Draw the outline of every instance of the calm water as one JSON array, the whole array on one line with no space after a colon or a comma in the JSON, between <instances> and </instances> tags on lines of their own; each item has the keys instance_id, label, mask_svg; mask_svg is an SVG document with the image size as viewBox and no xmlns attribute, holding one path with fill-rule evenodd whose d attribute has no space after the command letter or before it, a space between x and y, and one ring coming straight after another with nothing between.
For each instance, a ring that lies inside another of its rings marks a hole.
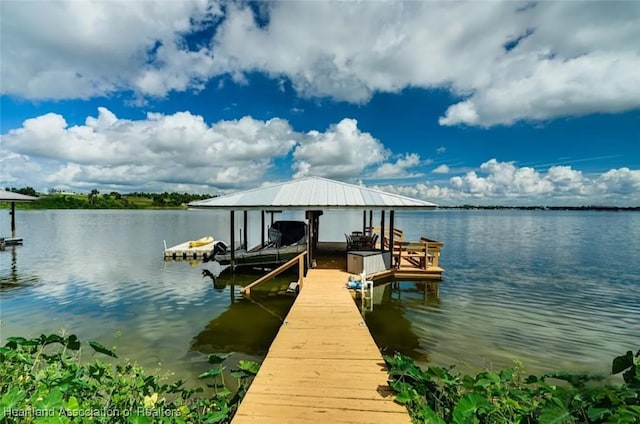
<instances>
[{"instance_id":1,"label":"calm water","mask_svg":"<svg viewBox=\"0 0 640 424\"><path fill-rule=\"evenodd\" d=\"M425 294L422 283L402 282L397 290L387 286L376 287L374 311L364 315L379 345L411 355L419 361L477 367L510 365L513 359L522 359L528 370L579 369L607 372L612 357L640 345L640 214L597 212L440 211L396 214L396 221L409 240L425 235L445 242L440 264L447 270L438 295ZM25 246L0 252L0 328L2 343L11 335L31 336L64 330L85 340L94 339L108 346L116 345L119 356L133 359L146 367L175 372L177 377L190 380L207 368L206 353L236 351L230 362L246 358L261 360L294 299L276 294L277 288L286 286L291 278L285 275L248 300L239 295L239 286L256 277L224 275L215 287L200 275L203 267L214 269L213 265L162 261L163 239L170 245L209 234L228 241L228 213L204 211L17 211L17 234L25 238ZM321 219L321 240L341 240L345 232L362 226L362 214L326 213ZM250 215L250 245L258 242L259 215ZM3 216L0 234L7 235L9 223ZM290 214L281 218L298 218L302 215Z\"/></svg>"}]
</instances>

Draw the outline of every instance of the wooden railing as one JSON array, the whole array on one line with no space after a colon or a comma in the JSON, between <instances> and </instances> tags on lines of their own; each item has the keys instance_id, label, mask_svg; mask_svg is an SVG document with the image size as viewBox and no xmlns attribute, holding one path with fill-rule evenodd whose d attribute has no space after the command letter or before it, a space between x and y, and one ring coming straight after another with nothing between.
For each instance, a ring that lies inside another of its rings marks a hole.
<instances>
[{"instance_id":1,"label":"wooden railing","mask_svg":"<svg viewBox=\"0 0 640 424\"><path fill-rule=\"evenodd\" d=\"M428 252L431 256L431 262L432 266L437 267L439 266L439 257L444 243L436 240L430 239L425 237L421 237L421 242L427 243Z\"/></svg>"},{"instance_id":2,"label":"wooden railing","mask_svg":"<svg viewBox=\"0 0 640 424\"><path fill-rule=\"evenodd\" d=\"M394 243L393 255L396 261L395 264L396 268L399 268L403 258L417 267L425 270L429 264L428 243L422 242L405 242L399 241Z\"/></svg>"},{"instance_id":3,"label":"wooden railing","mask_svg":"<svg viewBox=\"0 0 640 424\"><path fill-rule=\"evenodd\" d=\"M430 266L438 267L440 253L444 243L436 240L430 239L426 237L421 237L419 241L404 241L404 234L402 230L395 228L393 231L394 245L392 257L394 258L394 267L399 268L402 258L404 258L415 266L424 269ZM385 229L385 234L382 236L381 247L385 249L390 249L389 229ZM381 227L367 227L365 230L371 234L376 233L380 233Z\"/></svg>"},{"instance_id":4,"label":"wooden railing","mask_svg":"<svg viewBox=\"0 0 640 424\"><path fill-rule=\"evenodd\" d=\"M430 266L438 267L440 253L443 243L438 241L422 237L419 242L410 242L400 241L394 242L393 256L395 261L394 264L396 268L400 267L403 258L410 263L418 268L426 270Z\"/></svg>"},{"instance_id":5,"label":"wooden railing","mask_svg":"<svg viewBox=\"0 0 640 424\"><path fill-rule=\"evenodd\" d=\"M305 251L290 260L282 265L256 280L242 289L242 293L249 296L251 289L273 278L281 273L297 264L299 265L299 278L298 282L301 289L303 287L304 273L305 266L304 265L305 256L307 255L307 251Z\"/></svg>"}]
</instances>

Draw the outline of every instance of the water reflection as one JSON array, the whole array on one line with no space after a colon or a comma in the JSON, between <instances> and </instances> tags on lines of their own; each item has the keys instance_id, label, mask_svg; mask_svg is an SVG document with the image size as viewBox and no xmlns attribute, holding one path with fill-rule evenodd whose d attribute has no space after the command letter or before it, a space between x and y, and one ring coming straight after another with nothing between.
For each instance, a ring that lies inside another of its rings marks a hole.
<instances>
[{"instance_id":1,"label":"water reflection","mask_svg":"<svg viewBox=\"0 0 640 424\"><path fill-rule=\"evenodd\" d=\"M294 298L280 294L266 294L253 289L251 298L246 298L239 295L234 295L236 288L230 285L231 301L229 307L221 314L209 322L203 330L195 336L191 344L191 350L207 354L212 353L230 352L241 353L253 356L264 356L290 308Z\"/></svg>"},{"instance_id":2,"label":"water reflection","mask_svg":"<svg viewBox=\"0 0 640 424\"><path fill-rule=\"evenodd\" d=\"M5 274L4 266L0 272L0 293L6 293L10 291L28 287L38 283L40 279L37 275L28 273L19 273L17 261L17 246L9 246L2 253L3 263L7 254L11 256L10 265Z\"/></svg>"},{"instance_id":3,"label":"water reflection","mask_svg":"<svg viewBox=\"0 0 640 424\"><path fill-rule=\"evenodd\" d=\"M362 309L365 320L370 329L376 343L382 350L390 353L399 352L411 357L421 362L427 362L429 358L429 351L425 346L413 324L406 314L408 305L419 304L433 312L437 312L440 307L440 301L438 295L438 282L390 281L374 286L371 307L362 302ZM433 348L438 343L434 340L428 347Z\"/></svg>"}]
</instances>

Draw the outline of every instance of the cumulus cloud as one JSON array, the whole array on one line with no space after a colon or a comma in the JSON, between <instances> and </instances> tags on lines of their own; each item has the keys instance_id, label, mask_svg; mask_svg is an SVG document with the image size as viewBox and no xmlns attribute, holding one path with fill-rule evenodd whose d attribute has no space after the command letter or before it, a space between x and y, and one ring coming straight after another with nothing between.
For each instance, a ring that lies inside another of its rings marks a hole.
<instances>
[{"instance_id":1,"label":"cumulus cloud","mask_svg":"<svg viewBox=\"0 0 640 424\"><path fill-rule=\"evenodd\" d=\"M640 108L640 53L636 45L640 35L640 5L636 2L541 2L529 4L518 2L271 2L256 8L244 2L226 3L223 9L215 1L195 0L173 2L148 0L121 2L2 2L2 93L32 99L88 98L123 91L140 96L163 96L172 91L199 90L212 78L227 75L237 82L250 84L250 73L259 71L279 81L288 80L301 96L329 98L365 104L377 92L398 92L407 87L445 88L460 98L441 113L440 125L508 125L520 120L542 120L594 113L612 113Z\"/></svg>"},{"instance_id":2,"label":"cumulus cloud","mask_svg":"<svg viewBox=\"0 0 640 424\"><path fill-rule=\"evenodd\" d=\"M346 118L323 131L296 132L285 119L256 120L250 116L208 124L203 117L189 112L179 112L172 114L148 113L145 119L133 120L120 118L104 107L99 107L97 116L88 116L82 125L69 125L63 115L50 113L25 120L20 128L13 129L2 135L0 149L0 178L9 183L56 189L87 190L96 188L126 191L172 191L211 192L211 188L222 190L250 187L283 170L275 167L276 162L290 163L296 178L311 175L350 180L378 170L384 176L402 176L421 161L417 154L394 155L377 138L359 129L356 120Z\"/></svg>"},{"instance_id":3,"label":"cumulus cloud","mask_svg":"<svg viewBox=\"0 0 640 424\"><path fill-rule=\"evenodd\" d=\"M384 186L386 190L427 200L451 204L471 203L481 205L493 204L516 205L610 205L637 206L640 201L640 170L632 170L628 168L613 169L590 178L584 176L581 171L573 169L569 166L552 166L544 172L540 172L530 167L517 167L514 162L499 162L495 158L483 163L477 170L467 172L463 175L450 177L447 185L420 183L413 186Z\"/></svg>"},{"instance_id":4,"label":"cumulus cloud","mask_svg":"<svg viewBox=\"0 0 640 424\"><path fill-rule=\"evenodd\" d=\"M421 175L410 171L424 162L422 162L419 155L415 153L406 153L408 154L401 155L393 162L383 163L372 175L373 178L387 178L410 177L408 176L415 177Z\"/></svg>"},{"instance_id":5,"label":"cumulus cloud","mask_svg":"<svg viewBox=\"0 0 640 424\"><path fill-rule=\"evenodd\" d=\"M364 170L373 165L383 162L390 154L381 142L368 133L363 132L358 129L356 120L345 118L337 124L331 126L326 132L311 131L304 135L293 153L295 178L312 175L333 178L343 178L359 176Z\"/></svg>"},{"instance_id":6,"label":"cumulus cloud","mask_svg":"<svg viewBox=\"0 0 640 424\"><path fill-rule=\"evenodd\" d=\"M32 99L63 99L101 96L121 90L139 92L145 95L162 96L170 90L182 90L199 87L215 73L212 61L213 56L208 46L189 48L185 40L186 36L210 25L222 13L216 4L205 0L186 0L182 1L111 1L98 2L60 1L36 2L2 1L0 5L3 18L0 33L2 40L2 58L0 65L2 76L2 93Z\"/></svg>"},{"instance_id":7,"label":"cumulus cloud","mask_svg":"<svg viewBox=\"0 0 640 424\"><path fill-rule=\"evenodd\" d=\"M442 164L432 170L432 173L441 174L447 174L450 172L450 168L446 164Z\"/></svg>"},{"instance_id":8,"label":"cumulus cloud","mask_svg":"<svg viewBox=\"0 0 640 424\"><path fill-rule=\"evenodd\" d=\"M599 190L613 197L617 195L634 197L637 198L640 191L640 170L631 170L625 167L623 168L610 170L600 176L595 183Z\"/></svg>"},{"instance_id":9,"label":"cumulus cloud","mask_svg":"<svg viewBox=\"0 0 640 424\"><path fill-rule=\"evenodd\" d=\"M21 128L11 130L2 136L2 148L5 152L27 158L37 158L47 175L47 182L52 186L75 187L79 188L100 185L115 187L138 187L145 184L149 189L157 188L162 189L190 184L223 188L234 187L259 180L270 170L274 159L288 155L296 142L296 135L286 120L276 118L262 122L249 117L208 125L202 117L184 111L169 115L149 113L146 119L136 121L117 118L110 110L99 108L98 117L87 117L84 125L69 126L63 116L51 113L26 120ZM12 175L24 176L26 181L31 180L20 169L11 168Z\"/></svg>"},{"instance_id":10,"label":"cumulus cloud","mask_svg":"<svg viewBox=\"0 0 640 424\"><path fill-rule=\"evenodd\" d=\"M640 107L640 57L636 40L640 39L640 6L633 2L541 2L527 6L517 2L374 2L357 3L285 2L263 9L265 25L259 25L248 8L231 8L215 36L216 56L234 71L261 70L273 76L287 76L299 93L306 96L326 96L357 103L367 102L376 91L397 92L407 86L424 88L445 87L464 99L446 109L439 122L443 125L462 124L484 126L513 123L519 120L542 120L562 116L629 110Z\"/></svg>"},{"instance_id":11,"label":"cumulus cloud","mask_svg":"<svg viewBox=\"0 0 640 424\"><path fill-rule=\"evenodd\" d=\"M106 108L99 108L97 116L87 116L83 125L70 126L62 115L50 113L26 120L21 127L2 135L0 146L0 179L10 186L30 185L42 190L53 188L84 191L93 189L127 191L180 191L203 192L251 187L274 179L289 178L282 171L274 177L275 163L291 161L293 178L315 175L351 181L364 177L372 181L384 179L419 178L416 168L428 163L415 153L394 154L372 135L359 129L355 119L344 119L323 131L296 132L287 121L277 118L265 121L246 116L240 119L209 124L200 116L185 111L168 115L149 113L145 119L133 120L119 118ZM640 205L640 171L624 167L589 176L570 166L552 166L547 169L539 169L491 159L472 170L435 184L427 180L377 187L388 191L445 204L590 205ZM440 165L432 173L450 171L446 165Z\"/></svg>"}]
</instances>

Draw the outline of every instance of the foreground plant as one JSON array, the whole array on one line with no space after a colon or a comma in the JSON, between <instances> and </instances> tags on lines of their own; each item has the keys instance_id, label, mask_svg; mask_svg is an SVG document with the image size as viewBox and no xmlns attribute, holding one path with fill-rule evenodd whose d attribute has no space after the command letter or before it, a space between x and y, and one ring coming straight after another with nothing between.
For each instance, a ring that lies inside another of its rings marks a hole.
<instances>
[{"instance_id":1,"label":"foreground plant","mask_svg":"<svg viewBox=\"0 0 640 424\"><path fill-rule=\"evenodd\" d=\"M259 366L251 361L241 361L238 369L231 374L238 379L238 390L233 393L215 380L219 375L222 379L222 362L227 356L210 355L209 362L219 365L212 370L203 374L199 378L212 378L214 382L207 385L215 388L214 394L207 396L202 388L187 389L182 381L164 383L165 378L146 374L142 368L130 363L112 364L97 360L89 362L81 361L82 345L75 335L65 337L58 335L42 335L38 338L28 339L20 337L10 337L4 347L0 347L0 423L136 423L220 423L229 422ZM117 354L93 340L87 344L97 353L116 358Z\"/></svg>"},{"instance_id":2,"label":"foreground plant","mask_svg":"<svg viewBox=\"0 0 640 424\"><path fill-rule=\"evenodd\" d=\"M523 424L542 423L546 424L575 423L640 423L640 351L634 356L631 350L624 355L614 358L612 366L612 374L623 373L624 383L619 385L604 384L604 377L585 374L574 374L559 372L524 378L520 365L497 372L485 371L473 376L453 372L453 368L429 367L422 369L415 365L412 360L400 354L384 357L389 370L391 388L396 392L396 401L407 406L414 422L441 424L445 423L468 424L519 423ZM550 384L551 380L562 380L564 384Z\"/></svg>"}]
</instances>

